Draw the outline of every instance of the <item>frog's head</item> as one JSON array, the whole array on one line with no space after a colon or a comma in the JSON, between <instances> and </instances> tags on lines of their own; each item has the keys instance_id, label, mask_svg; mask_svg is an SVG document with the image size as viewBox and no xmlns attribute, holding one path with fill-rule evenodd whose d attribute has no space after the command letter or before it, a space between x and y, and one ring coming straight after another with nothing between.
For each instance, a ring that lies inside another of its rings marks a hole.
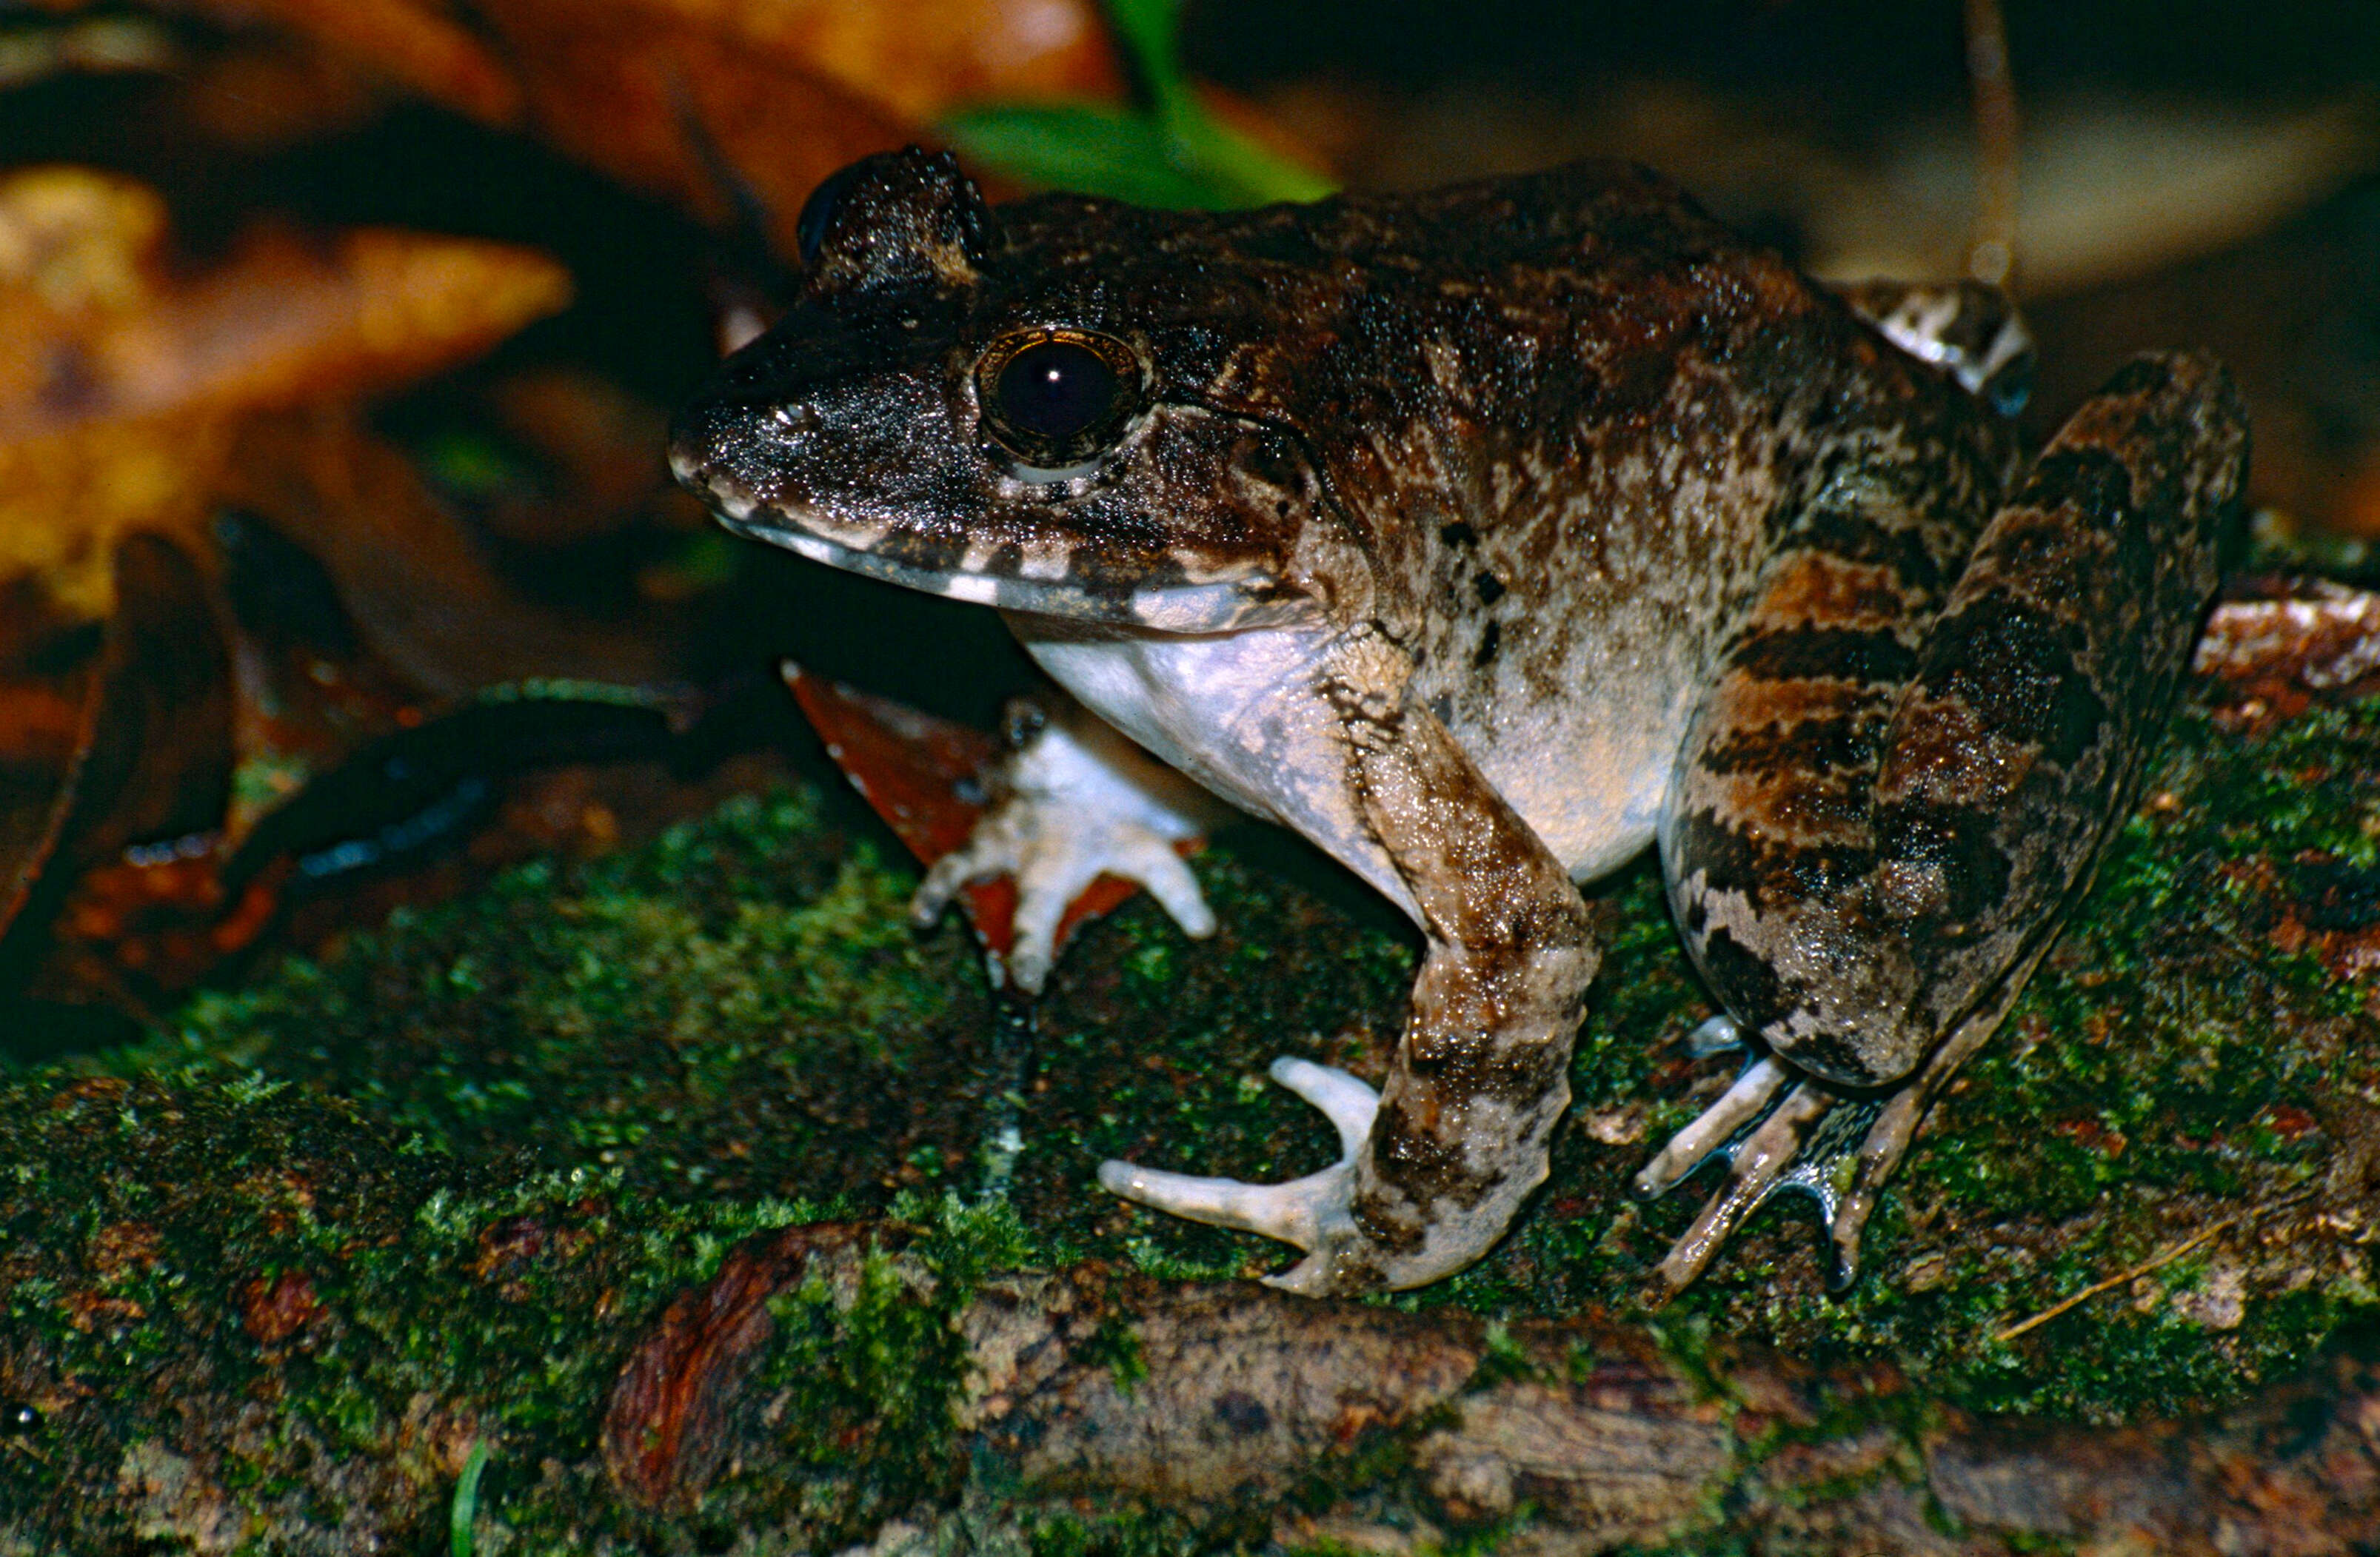
<instances>
[{"instance_id":1,"label":"frog's head","mask_svg":"<svg viewBox=\"0 0 2380 1557\"><path fill-rule=\"evenodd\" d=\"M731 357L680 416L671 441L673 469L736 530L853 572L1014 610L1186 633L1227 631L1300 619L1314 610L1300 542L1323 502L1311 463L1293 432L1214 392L1249 323L1266 300L1237 301L1166 238L1197 231L1198 220L1087 200L1046 199L995 212L948 156L910 150L861 161L823 185L802 214L805 282L795 306L771 332Z\"/></svg>"}]
</instances>

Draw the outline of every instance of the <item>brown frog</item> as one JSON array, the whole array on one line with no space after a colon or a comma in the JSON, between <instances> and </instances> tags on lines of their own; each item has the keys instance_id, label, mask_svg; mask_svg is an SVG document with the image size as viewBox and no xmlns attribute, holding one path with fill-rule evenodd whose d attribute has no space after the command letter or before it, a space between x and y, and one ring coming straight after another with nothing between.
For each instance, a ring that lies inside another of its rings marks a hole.
<instances>
[{"instance_id":1,"label":"brown frog","mask_svg":"<svg viewBox=\"0 0 2380 1557\"><path fill-rule=\"evenodd\" d=\"M1098 718L1060 718L1020 754L1001 809L919 893L929 914L968 875L1014 869L1027 905L1018 978L1038 985L1063 898L1100 868L1144 877L1194 933L1211 922L1170 848L1194 809L1143 750L1237 805L1308 837L1412 916L1427 946L1384 1087L1295 1059L1273 1072L1338 1125L1343 1160L1290 1184L1257 1186L1106 1164L1102 1183L1149 1206L1287 1240L1307 1253L1278 1284L1311 1294L1414 1286L1477 1260L1544 1177L1597 944L1575 885L1657 845L1679 928L1727 1017L1703 1036L1749 1046L1743 1076L1638 1177L1651 1196L1719 1152L1730 1171L1662 1268L1682 1285L1751 1210L1783 1187L1820 1201L1840 1285L1854 1273L1861 1228L1928 1104L2006 1011L2132 803L2213 585L2215 532L2244 477L2244 416L2222 369L2199 356L2145 356L2122 369L2028 461L2000 411L2022 380L2022 332L1983 289L1826 291L1717 224L1655 175L1603 162L1434 191L1203 215L1049 196L992 209L949 160L913 150L859 163L813 199L799 300L681 414L672 460L733 529L859 573L999 608L1035 658Z\"/></svg>"}]
</instances>

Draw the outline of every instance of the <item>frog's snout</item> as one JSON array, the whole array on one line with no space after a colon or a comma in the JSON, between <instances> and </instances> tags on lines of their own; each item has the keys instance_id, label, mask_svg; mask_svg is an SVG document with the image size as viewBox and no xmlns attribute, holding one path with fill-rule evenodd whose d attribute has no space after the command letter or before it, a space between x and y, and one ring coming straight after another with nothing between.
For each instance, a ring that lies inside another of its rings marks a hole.
<instances>
[{"instance_id":1,"label":"frog's snout","mask_svg":"<svg viewBox=\"0 0 2380 1557\"><path fill-rule=\"evenodd\" d=\"M672 421L667 448L668 465L676 481L710 501L720 501L726 494L713 490L713 477L722 474L732 462L733 451L749 425L749 408L732 405L707 392L682 406Z\"/></svg>"}]
</instances>

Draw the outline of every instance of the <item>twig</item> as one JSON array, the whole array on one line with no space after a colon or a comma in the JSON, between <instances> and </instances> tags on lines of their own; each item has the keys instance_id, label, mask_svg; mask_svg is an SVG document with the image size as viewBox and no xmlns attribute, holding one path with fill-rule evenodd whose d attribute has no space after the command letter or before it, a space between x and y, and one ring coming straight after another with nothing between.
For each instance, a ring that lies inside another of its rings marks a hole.
<instances>
[{"instance_id":1,"label":"twig","mask_svg":"<svg viewBox=\"0 0 2380 1557\"><path fill-rule=\"evenodd\" d=\"M1997 1333L1992 1338L1996 1342L2007 1342L2058 1317L2100 1293L2126 1284L2176 1260L2211 1239L2241 1218L2239 1213L2214 1224L2187 1239L2168 1248L2142 1264L2084 1288L2046 1310Z\"/></svg>"},{"instance_id":2,"label":"twig","mask_svg":"<svg viewBox=\"0 0 2380 1557\"><path fill-rule=\"evenodd\" d=\"M2216 1222L2186 1240L2168 1248L2138 1266L2084 1288L2046 1310L1996 1334L1993 1340L2005 1342L2055 1318L2093 1297L2171 1262L2237 1224L2260 1220L2284 1209L2303 1203L2316 1193L2316 1184L2306 1183Z\"/></svg>"},{"instance_id":3,"label":"twig","mask_svg":"<svg viewBox=\"0 0 2380 1557\"><path fill-rule=\"evenodd\" d=\"M1979 190L1974 235L1968 253L1968 273L1974 279L1995 286L2008 285L2015 265L2018 186L2018 112L2010 72L2005 23L1999 0L1965 0L1966 55L1977 140Z\"/></svg>"},{"instance_id":4,"label":"twig","mask_svg":"<svg viewBox=\"0 0 2380 1557\"><path fill-rule=\"evenodd\" d=\"M2124 1284L2177 1260L2238 1223L2263 1218L2279 1211L2304 1202L2315 1193L2316 1186L2308 1182L2217 1221L2189 1238L2164 1250L2140 1265L2079 1291L2051 1308L1992 1335L1995 1342L2006 1342L2056 1318L2095 1295Z\"/></svg>"}]
</instances>

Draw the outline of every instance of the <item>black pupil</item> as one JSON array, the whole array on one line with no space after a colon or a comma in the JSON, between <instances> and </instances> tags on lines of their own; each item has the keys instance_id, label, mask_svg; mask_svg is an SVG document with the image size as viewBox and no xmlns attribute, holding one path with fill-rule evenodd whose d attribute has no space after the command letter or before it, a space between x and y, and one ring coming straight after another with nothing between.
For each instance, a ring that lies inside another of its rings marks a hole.
<instances>
[{"instance_id":1,"label":"black pupil","mask_svg":"<svg viewBox=\"0 0 2380 1557\"><path fill-rule=\"evenodd\" d=\"M1114 403L1118 388L1116 373L1095 351L1063 342L1049 342L1022 350L1001 369L996 391L1002 416L1016 428L1053 442L1068 442L1106 417Z\"/></svg>"}]
</instances>

